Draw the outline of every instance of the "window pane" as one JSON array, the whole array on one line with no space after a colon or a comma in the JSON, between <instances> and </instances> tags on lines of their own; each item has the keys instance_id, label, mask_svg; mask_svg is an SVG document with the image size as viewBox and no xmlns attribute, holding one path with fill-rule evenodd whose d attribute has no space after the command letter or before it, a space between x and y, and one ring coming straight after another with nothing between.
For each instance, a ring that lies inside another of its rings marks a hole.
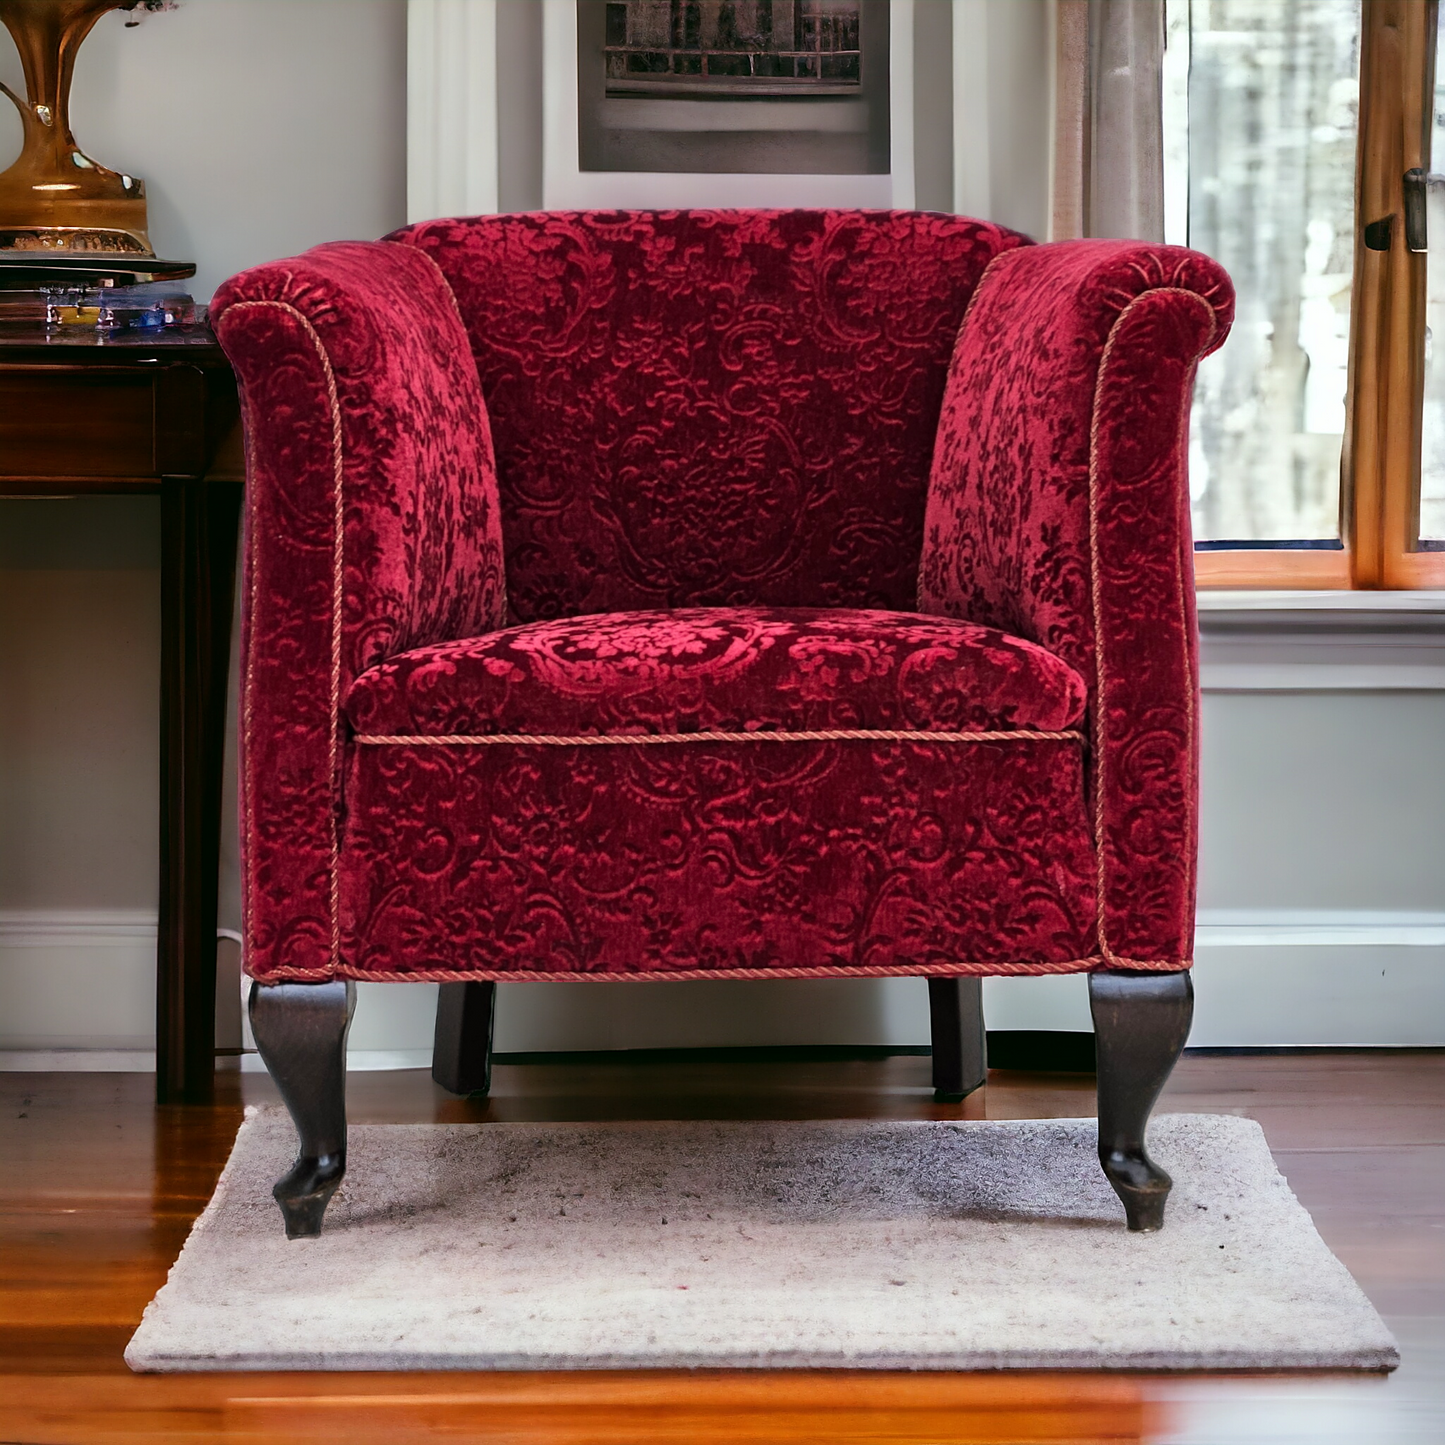
<instances>
[{"instance_id":1,"label":"window pane","mask_svg":"<svg viewBox=\"0 0 1445 1445\"><path fill-rule=\"evenodd\" d=\"M1189 45L1187 105L1166 108L1166 154L1188 156L1187 243L1221 261L1237 286L1238 316L1226 347L1200 365L1190 441L1195 537L1200 540L1260 542L1338 539L1339 469L1344 424L1354 220L1353 215L1360 17L1359 0L1191 0L1170 6L1170 43ZM1187 153L1176 132L1187 123Z\"/></svg>"},{"instance_id":2,"label":"window pane","mask_svg":"<svg viewBox=\"0 0 1445 1445\"><path fill-rule=\"evenodd\" d=\"M1426 340L1419 537L1425 544L1445 542L1445 179L1432 175L1429 187ZM1445 171L1445 62L1437 41L1430 172ZM1445 11L1441 12L1441 26L1445 32Z\"/></svg>"}]
</instances>

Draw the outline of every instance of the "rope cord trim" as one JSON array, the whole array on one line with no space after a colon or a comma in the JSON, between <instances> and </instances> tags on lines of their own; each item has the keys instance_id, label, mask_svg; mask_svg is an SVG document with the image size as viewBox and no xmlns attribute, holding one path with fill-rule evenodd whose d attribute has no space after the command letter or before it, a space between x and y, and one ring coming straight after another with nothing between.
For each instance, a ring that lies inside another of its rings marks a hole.
<instances>
[{"instance_id":1,"label":"rope cord trim","mask_svg":"<svg viewBox=\"0 0 1445 1445\"><path fill-rule=\"evenodd\" d=\"M312 970L284 967L270 970L259 980L264 983L321 981L339 978L381 982L456 982L460 981L628 983L682 981L800 979L863 977L931 977L1038 976L1085 973L1114 968L1154 972L1188 971L1193 960L1139 960L1108 958L1098 954L1060 962L948 963L938 964L786 966L754 968L692 968L649 971L587 971L487 968L430 968L395 970L345 968Z\"/></svg>"},{"instance_id":2,"label":"rope cord trim","mask_svg":"<svg viewBox=\"0 0 1445 1445\"><path fill-rule=\"evenodd\" d=\"M707 731L683 734L545 735L504 734L423 736L419 735L358 735L354 740L357 744L375 746L475 746L498 745L586 746L639 746L696 743L760 742L810 742L843 740L924 742L1083 741L1079 731L981 731L953 732L908 730L837 729L793 732L773 731Z\"/></svg>"},{"instance_id":3,"label":"rope cord trim","mask_svg":"<svg viewBox=\"0 0 1445 1445\"><path fill-rule=\"evenodd\" d=\"M1094 833L1096 864L1096 926L1100 953L1109 966L1126 968L1139 966L1115 954L1107 937L1108 845L1105 811L1110 756L1107 733L1108 697L1099 533L1099 462L1100 422L1106 377L1117 342L1134 309L1159 292L1181 294L1210 308L1213 319L1210 340L1218 329L1218 319L1210 302L1200 294L1179 286L1155 286L1142 291L1124 306L1112 323L1102 351L1096 375L1090 422L1088 478L1088 506L1091 602L1096 694L1091 713L1095 767ZM1177 601L1182 613L1186 610L1182 578L1176 566ZM1191 679L1189 713L1191 732L1194 726Z\"/></svg>"},{"instance_id":4,"label":"rope cord trim","mask_svg":"<svg viewBox=\"0 0 1445 1445\"><path fill-rule=\"evenodd\" d=\"M330 915L330 949L333 968L340 966L341 939L340 920L340 821L343 798L340 774L341 732L340 694L344 595L344 476L343 431L335 373L326 347L310 318L293 304L273 298L235 302L224 315L245 310L271 308L290 314L301 324L318 358L325 380L330 411L332 461L332 569L330 604L328 765L330 782L328 903ZM248 656L246 712L249 721L253 686L251 682L251 660ZM250 868L246 868L246 894L249 898ZM248 605L254 605L254 596L248 592Z\"/></svg>"}]
</instances>

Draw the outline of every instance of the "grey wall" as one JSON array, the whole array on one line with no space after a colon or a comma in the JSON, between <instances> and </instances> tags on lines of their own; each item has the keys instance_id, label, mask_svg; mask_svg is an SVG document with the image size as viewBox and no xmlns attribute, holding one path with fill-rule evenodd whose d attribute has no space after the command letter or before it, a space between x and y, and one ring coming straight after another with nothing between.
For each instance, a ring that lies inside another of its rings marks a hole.
<instances>
[{"instance_id":1,"label":"grey wall","mask_svg":"<svg viewBox=\"0 0 1445 1445\"><path fill-rule=\"evenodd\" d=\"M1204 782L1200 907L1205 910L1430 913L1445 909L1445 769L1439 762L1445 742L1445 691L1224 693L1206 697L1204 715Z\"/></svg>"},{"instance_id":2,"label":"grey wall","mask_svg":"<svg viewBox=\"0 0 1445 1445\"><path fill-rule=\"evenodd\" d=\"M0 819L0 909L122 909L155 907L157 841L159 622L159 505L152 498L108 497L81 500L0 502Z\"/></svg>"},{"instance_id":3,"label":"grey wall","mask_svg":"<svg viewBox=\"0 0 1445 1445\"><path fill-rule=\"evenodd\" d=\"M497 62L499 155L498 178L499 207L503 211L527 211L541 208L543 185L543 60L542 5L536 0L497 0Z\"/></svg>"},{"instance_id":4,"label":"grey wall","mask_svg":"<svg viewBox=\"0 0 1445 1445\"><path fill-rule=\"evenodd\" d=\"M921 210L949 211L953 209L953 105L952 80L953 6L926 0L914 8L914 152L915 206Z\"/></svg>"}]
</instances>

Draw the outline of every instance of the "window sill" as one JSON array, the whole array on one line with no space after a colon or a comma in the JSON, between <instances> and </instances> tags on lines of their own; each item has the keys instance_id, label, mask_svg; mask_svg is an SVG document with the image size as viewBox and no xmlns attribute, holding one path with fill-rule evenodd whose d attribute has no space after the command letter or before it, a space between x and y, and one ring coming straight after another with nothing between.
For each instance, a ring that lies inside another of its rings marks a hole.
<instances>
[{"instance_id":1,"label":"window sill","mask_svg":"<svg viewBox=\"0 0 1445 1445\"><path fill-rule=\"evenodd\" d=\"M1210 590L1197 594L1201 640L1201 687L1207 692L1445 691L1445 590L1412 591Z\"/></svg>"},{"instance_id":2,"label":"window sill","mask_svg":"<svg viewBox=\"0 0 1445 1445\"><path fill-rule=\"evenodd\" d=\"M1197 591L1198 609L1202 619L1204 614L1271 613L1294 615L1302 613L1361 614L1437 613L1445 617L1445 589L1401 591L1387 590L1343 590L1202 588Z\"/></svg>"}]
</instances>

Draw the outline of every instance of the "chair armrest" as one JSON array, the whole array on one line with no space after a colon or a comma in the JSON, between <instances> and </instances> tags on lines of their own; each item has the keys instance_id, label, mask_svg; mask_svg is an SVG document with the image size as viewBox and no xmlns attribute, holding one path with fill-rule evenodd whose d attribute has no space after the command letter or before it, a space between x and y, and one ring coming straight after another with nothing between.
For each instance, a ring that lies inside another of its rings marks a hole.
<instances>
[{"instance_id":1,"label":"chair armrest","mask_svg":"<svg viewBox=\"0 0 1445 1445\"><path fill-rule=\"evenodd\" d=\"M1090 687L1091 788L1099 869L1098 950L1101 966L1179 970L1192 959L1197 833L1198 704L1197 647L1187 469L1189 407L1196 364L1224 341L1233 315L1233 287L1216 263L1188 249L1093 240L1022 248L995 259L979 288L956 343L936 445L926 514L919 608L994 625L1037 642L1075 666Z\"/></svg>"},{"instance_id":2,"label":"chair armrest","mask_svg":"<svg viewBox=\"0 0 1445 1445\"><path fill-rule=\"evenodd\" d=\"M211 322L238 376L246 441L247 497L243 583L241 739L243 889L247 972L272 980L328 978L335 967L340 930L335 879L347 747L340 702L355 675L393 652L492 629L501 622L504 598L499 509L487 417L466 335L450 290L434 263L414 248L382 243L340 243L247 271L227 282L212 301Z\"/></svg>"}]
</instances>

